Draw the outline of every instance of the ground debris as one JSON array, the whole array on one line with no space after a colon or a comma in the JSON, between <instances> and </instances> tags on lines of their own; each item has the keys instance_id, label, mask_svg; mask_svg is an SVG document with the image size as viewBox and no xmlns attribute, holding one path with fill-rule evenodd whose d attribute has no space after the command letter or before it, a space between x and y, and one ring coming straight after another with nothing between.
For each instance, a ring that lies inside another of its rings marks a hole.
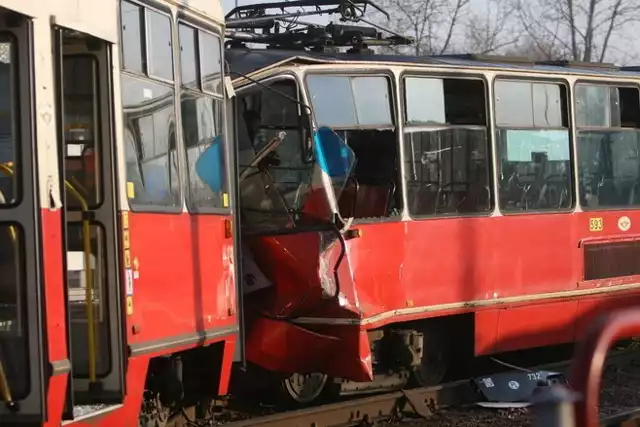
<instances>
[{"instance_id":1,"label":"ground debris","mask_svg":"<svg viewBox=\"0 0 640 427\"><path fill-rule=\"evenodd\" d=\"M408 419L380 424L390 427L529 427L533 425L531 410L527 408L489 409L477 407L470 407L466 408L437 410L429 419ZM633 362L624 366L609 365L604 371L601 389L601 405L600 412L603 417L607 417L635 409L640 406L640 363Z\"/></svg>"}]
</instances>

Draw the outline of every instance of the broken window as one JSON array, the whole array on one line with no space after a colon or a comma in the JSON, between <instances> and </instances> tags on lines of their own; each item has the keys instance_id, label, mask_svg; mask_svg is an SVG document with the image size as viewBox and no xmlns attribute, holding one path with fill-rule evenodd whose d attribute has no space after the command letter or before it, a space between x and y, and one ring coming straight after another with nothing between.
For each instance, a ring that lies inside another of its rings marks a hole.
<instances>
[{"instance_id":1,"label":"broken window","mask_svg":"<svg viewBox=\"0 0 640 427\"><path fill-rule=\"evenodd\" d=\"M241 211L244 229L279 229L304 225L310 214L310 197L326 200L325 190L320 184L320 178L314 176L314 162L308 151L310 134L307 115L302 114L298 103L299 93L296 81L288 77L267 84L269 88L259 85L254 86L246 92L239 95L236 101L237 132L241 195ZM272 149L268 148L283 131L285 135L284 139ZM265 154L264 158L256 164L256 159Z\"/></svg>"},{"instance_id":2,"label":"broken window","mask_svg":"<svg viewBox=\"0 0 640 427\"><path fill-rule=\"evenodd\" d=\"M394 125L391 98L391 83L387 76L310 75L306 78L312 105L318 126L328 126L335 130L353 151L357 160L354 168L338 198L338 206L342 218L378 218L395 217L400 215L402 202L401 193L398 188L399 168L396 130Z\"/></svg>"}]
</instances>

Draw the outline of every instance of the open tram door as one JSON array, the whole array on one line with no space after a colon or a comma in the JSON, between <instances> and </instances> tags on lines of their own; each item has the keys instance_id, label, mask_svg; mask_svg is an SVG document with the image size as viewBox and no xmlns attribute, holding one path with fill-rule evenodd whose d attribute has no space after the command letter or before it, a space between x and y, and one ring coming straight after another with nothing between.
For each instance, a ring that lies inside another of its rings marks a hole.
<instances>
[{"instance_id":1,"label":"open tram door","mask_svg":"<svg viewBox=\"0 0 640 427\"><path fill-rule=\"evenodd\" d=\"M76 419L89 416L123 402L126 364L121 287L117 230L114 118L113 102L111 44L86 34L54 26L53 33L57 107L60 182L64 184L62 195L63 212L62 217L63 257L66 286L67 343L71 368L71 378L68 385L64 419Z\"/></svg>"},{"instance_id":2,"label":"open tram door","mask_svg":"<svg viewBox=\"0 0 640 427\"><path fill-rule=\"evenodd\" d=\"M38 191L33 108L33 82L31 70L33 22L28 17L0 7L0 367L0 425L13 425L17 422L41 423L46 414L45 374L52 371L45 365L44 328L42 304L42 274L41 267L42 255L40 233L40 203Z\"/></svg>"}]
</instances>

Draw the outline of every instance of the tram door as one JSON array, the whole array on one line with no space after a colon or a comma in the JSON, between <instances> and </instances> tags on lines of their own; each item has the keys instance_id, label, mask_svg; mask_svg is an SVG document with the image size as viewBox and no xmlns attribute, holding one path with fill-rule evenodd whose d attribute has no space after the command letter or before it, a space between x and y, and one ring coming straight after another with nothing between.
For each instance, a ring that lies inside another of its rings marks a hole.
<instances>
[{"instance_id":1,"label":"tram door","mask_svg":"<svg viewBox=\"0 0 640 427\"><path fill-rule=\"evenodd\" d=\"M69 382L65 419L77 419L122 402L124 394L125 368L124 338L118 253L116 202L115 146L111 78L111 44L88 35L62 28L54 28L54 42L57 49L56 57L57 107L61 180L64 184L63 199L63 242L66 255L65 261L68 325L68 343L73 380Z\"/></svg>"},{"instance_id":2,"label":"tram door","mask_svg":"<svg viewBox=\"0 0 640 427\"><path fill-rule=\"evenodd\" d=\"M40 291L42 287L39 221L40 204L36 185L38 168L34 157L35 141L32 124L32 103L33 87L31 78L32 62L29 47L33 40L32 33L33 22L27 17L0 7L0 425L4 426L31 420L42 420L45 415L46 397L44 387L45 368L43 346L43 326Z\"/></svg>"}]
</instances>

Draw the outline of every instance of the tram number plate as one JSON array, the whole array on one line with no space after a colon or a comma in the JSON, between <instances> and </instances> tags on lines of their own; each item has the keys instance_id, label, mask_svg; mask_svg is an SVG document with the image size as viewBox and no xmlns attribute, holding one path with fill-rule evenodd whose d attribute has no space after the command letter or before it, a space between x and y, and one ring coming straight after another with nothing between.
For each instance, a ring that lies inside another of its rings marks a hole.
<instances>
[{"instance_id":1,"label":"tram number plate","mask_svg":"<svg viewBox=\"0 0 640 427\"><path fill-rule=\"evenodd\" d=\"M541 372L532 372L527 374L530 381L536 381L543 380L543 377Z\"/></svg>"},{"instance_id":2,"label":"tram number plate","mask_svg":"<svg viewBox=\"0 0 640 427\"><path fill-rule=\"evenodd\" d=\"M603 229L603 219L601 218L590 218L589 221L589 227L590 231L595 232L604 230Z\"/></svg>"}]
</instances>

